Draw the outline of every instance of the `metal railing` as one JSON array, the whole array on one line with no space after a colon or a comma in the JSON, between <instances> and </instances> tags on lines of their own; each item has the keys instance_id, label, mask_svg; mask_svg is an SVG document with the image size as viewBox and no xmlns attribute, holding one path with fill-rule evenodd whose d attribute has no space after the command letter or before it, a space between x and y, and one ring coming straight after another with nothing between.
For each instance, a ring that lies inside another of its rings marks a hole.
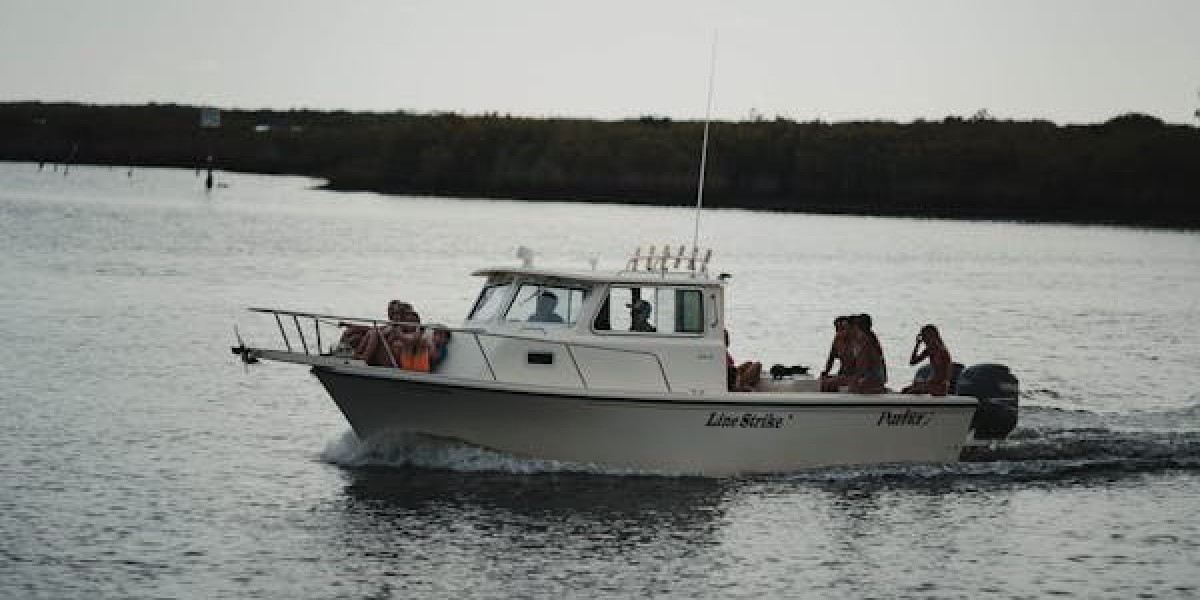
<instances>
[{"instance_id":1,"label":"metal railing","mask_svg":"<svg viewBox=\"0 0 1200 600\"><path fill-rule=\"evenodd\" d=\"M452 327L439 324L427 324L380 319L326 314L257 307L249 307L250 312L269 314L274 318L286 351L307 356L333 356L338 346L331 344L329 352L323 352L321 326L341 328L350 325L369 327L382 337L385 333L384 328L390 326L414 327L423 332L436 329L471 336L492 381L502 382L484 345L483 338L516 340L558 345L563 347L584 389L589 389L588 379L576 358L576 349L592 349L644 356L653 362L657 369L665 389L671 391L670 380L660 357L654 352L567 340L549 339L544 337L492 332L479 328ZM378 368L398 368L399 364L389 344L384 343L384 347L391 365ZM293 332L299 342L299 351L294 349L288 331ZM306 328L315 342L315 349L309 347ZM290 326L284 324L290 320Z\"/></svg>"}]
</instances>

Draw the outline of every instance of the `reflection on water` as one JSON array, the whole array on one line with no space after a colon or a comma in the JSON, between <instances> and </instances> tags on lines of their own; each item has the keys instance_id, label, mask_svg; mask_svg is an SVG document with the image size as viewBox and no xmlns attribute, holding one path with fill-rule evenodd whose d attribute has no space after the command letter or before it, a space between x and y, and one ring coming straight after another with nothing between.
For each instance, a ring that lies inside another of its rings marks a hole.
<instances>
[{"instance_id":1,"label":"reflection on water","mask_svg":"<svg viewBox=\"0 0 1200 600\"><path fill-rule=\"evenodd\" d=\"M337 520L340 550L385 581L394 579L410 591L435 594L491 594L486 590L504 590L503 595L560 595L572 590L661 592L672 588L680 575L655 568L665 561L694 560L720 543L725 524L721 503L728 483L713 479L600 476L587 474L533 474L467 473L407 467L401 468L360 468L349 471Z\"/></svg>"},{"instance_id":2,"label":"reflection on water","mask_svg":"<svg viewBox=\"0 0 1200 600\"><path fill-rule=\"evenodd\" d=\"M636 543L638 539L657 531L688 531L692 541L702 543L705 537L711 537L722 516L721 506L726 488L733 483L706 478L623 477L582 474L553 474L515 475L503 473L465 473L415 468L369 468L350 471L344 491L347 500L345 508L351 521L358 523L357 515L369 515L372 519L409 518L444 518L451 513L469 521L472 514L505 514L515 522L536 522L542 524L544 535L586 534L593 530L626 529L639 532L637 536L614 538L616 543Z\"/></svg>"}]
</instances>

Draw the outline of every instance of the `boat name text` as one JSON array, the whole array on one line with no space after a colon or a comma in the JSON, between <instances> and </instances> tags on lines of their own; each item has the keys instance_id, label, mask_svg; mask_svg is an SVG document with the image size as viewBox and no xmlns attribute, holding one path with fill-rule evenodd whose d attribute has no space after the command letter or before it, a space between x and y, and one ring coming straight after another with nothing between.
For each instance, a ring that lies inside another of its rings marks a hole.
<instances>
[{"instance_id":1,"label":"boat name text","mask_svg":"<svg viewBox=\"0 0 1200 600\"><path fill-rule=\"evenodd\" d=\"M910 409L906 409L902 412L883 411L876 423L877 426L905 426L924 427L929 425L932 421L933 411L914 411Z\"/></svg>"},{"instance_id":2,"label":"boat name text","mask_svg":"<svg viewBox=\"0 0 1200 600\"><path fill-rule=\"evenodd\" d=\"M705 427L737 428L781 428L784 423L784 417L771 413L728 413L719 411L709 412Z\"/></svg>"}]
</instances>

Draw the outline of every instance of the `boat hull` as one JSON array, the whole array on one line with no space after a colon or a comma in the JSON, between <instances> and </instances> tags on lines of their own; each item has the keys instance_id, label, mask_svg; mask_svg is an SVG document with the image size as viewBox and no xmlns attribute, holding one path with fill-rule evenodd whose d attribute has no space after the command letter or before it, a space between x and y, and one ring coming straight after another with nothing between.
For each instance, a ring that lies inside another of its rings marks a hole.
<instances>
[{"instance_id":1,"label":"boat hull","mask_svg":"<svg viewBox=\"0 0 1200 600\"><path fill-rule=\"evenodd\" d=\"M448 438L518 456L667 474L723 475L783 472L823 466L899 463L942 463L958 461L977 404L973 398L805 393L748 393L698 397L676 394L650 394L634 397L543 389L517 389L394 371L385 377L351 367L316 366L313 370L361 440L395 430Z\"/></svg>"}]
</instances>

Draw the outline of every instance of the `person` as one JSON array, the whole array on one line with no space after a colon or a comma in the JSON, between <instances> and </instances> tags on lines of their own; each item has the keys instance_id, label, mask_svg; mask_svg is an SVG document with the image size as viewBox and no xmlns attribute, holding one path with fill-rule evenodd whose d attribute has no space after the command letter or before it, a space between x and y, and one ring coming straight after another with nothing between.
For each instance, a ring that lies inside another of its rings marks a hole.
<instances>
[{"instance_id":1,"label":"person","mask_svg":"<svg viewBox=\"0 0 1200 600\"><path fill-rule=\"evenodd\" d=\"M433 329L431 336L431 370L436 370L444 361L448 353L448 345L451 335L450 331L442 327L437 327Z\"/></svg>"},{"instance_id":2,"label":"person","mask_svg":"<svg viewBox=\"0 0 1200 600\"><path fill-rule=\"evenodd\" d=\"M846 372L822 378L819 389L824 392L840 391L844 388L848 391L856 393L881 393L885 392L886 369L881 348L878 341L870 331L871 322L868 315L855 315L848 318L844 334L845 347L850 358Z\"/></svg>"},{"instance_id":3,"label":"person","mask_svg":"<svg viewBox=\"0 0 1200 600\"><path fill-rule=\"evenodd\" d=\"M334 351L340 351L340 349L348 349L354 352L360 346L371 329L371 325L362 325L354 323L340 322L336 325L343 329L342 333L336 346ZM387 310L389 316L392 312L392 306L399 301L393 300L389 302Z\"/></svg>"},{"instance_id":4,"label":"person","mask_svg":"<svg viewBox=\"0 0 1200 600\"><path fill-rule=\"evenodd\" d=\"M761 362L751 361L747 361L738 366L737 373L737 391L749 392L756 391L761 377L762 366Z\"/></svg>"},{"instance_id":5,"label":"person","mask_svg":"<svg viewBox=\"0 0 1200 600\"><path fill-rule=\"evenodd\" d=\"M365 335L355 351L355 357L373 366L396 366L394 352L390 357L388 350L408 338L420 337L420 315L415 311L410 303L394 300L388 304L388 323L381 327L376 325L368 327Z\"/></svg>"},{"instance_id":6,"label":"person","mask_svg":"<svg viewBox=\"0 0 1200 600\"><path fill-rule=\"evenodd\" d=\"M837 392L850 387L858 378L858 362L865 339L856 327L851 326L851 317L840 316L834 320L835 328L835 334L825 369L819 379L819 389L823 392ZM834 375L829 374L835 354L840 363L838 373ZM839 329L839 320L841 324Z\"/></svg>"},{"instance_id":7,"label":"person","mask_svg":"<svg viewBox=\"0 0 1200 600\"><path fill-rule=\"evenodd\" d=\"M952 367L952 358L942 339L936 326L927 324L922 327L917 335L910 357L910 365L916 365L928 358L932 371L930 377L924 381L917 381L902 390L904 394L930 394L936 396L944 396L948 394L950 372Z\"/></svg>"},{"instance_id":8,"label":"person","mask_svg":"<svg viewBox=\"0 0 1200 600\"><path fill-rule=\"evenodd\" d=\"M431 373L433 366L434 352L433 343L423 335L419 329L415 334L407 333L394 336L392 343L392 352L397 362L398 367L405 370Z\"/></svg>"},{"instance_id":9,"label":"person","mask_svg":"<svg viewBox=\"0 0 1200 600\"><path fill-rule=\"evenodd\" d=\"M533 322L556 323L564 323L563 318L555 312L559 298L552 292L544 291L539 294L534 314L529 317L528 321Z\"/></svg>"},{"instance_id":10,"label":"person","mask_svg":"<svg viewBox=\"0 0 1200 600\"><path fill-rule=\"evenodd\" d=\"M430 373L434 371L445 359L448 353L448 343L451 335L450 331L441 326L434 326L423 331L419 328L413 333L401 333L394 336L392 342L392 354L396 359L397 367L405 370Z\"/></svg>"},{"instance_id":11,"label":"person","mask_svg":"<svg viewBox=\"0 0 1200 600\"><path fill-rule=\"evenodd\" d=\"M373 329L373 325L364 325L352 323L341 322L337 324L343 331L334 352L339 352L345 349L354 355L358 357L368 335ZM411 310L411 305L405 302L393 299L387 305L386 312L389 320L399 319L405 310Z\"/></svg>"},{"instance_id":12,"label":"person","mask_svg":"<svg viewBox=\"0 0 1200 600\"><path fill-rule=\"evenodd\" d=\"M648 321L652 313L652 307L648 301L640 299L628 305L631 309L631 323L630 331L641 332L656 332L656 328Z\"/></svg>"},{"instance_id":13,"label":"person","mask_svg":"<svg viewBox=\"0 0 1200 600\"><path fill-rule=\"evenodd\" d=\"M760 362L748 361L738 365L728 350L729 342L729 335L728 330L724 330L724 337L726 349L727 377L727 386L729 391L748 392L756 390L761 376L762 366Z\"/></svg>"},{"instance_id":14,"label":"person","mask_svg":"<svg viewBox=\"0 0 1200 600\"><path fill-rule=\"evenodd\" d=\"M738 375L737 365L735 360L728 349L730 341L727 328L724 332L724 341L726 349L727 383L727 390L736 392Z\"/></svg>"},{"instance_id":15,"label":"person","mask_svg":"<svg viewBox=\"0 0 1200 600\"><path fill-rule=\"evenodd\" d=\"M849 320L848 316L837 316L833 322L835 332L825 366L820 375L820 380L830 377L834 361L837 360L839 364L837 375L848 375L852 357L846 339L847 335L845 331Z\"/></svg>"},{"instance_id":16,"label":"person","mask_svg":"<svg viewBox=\"0 0 1200 600\"><path fill-rule=\"evenodd\" d=\"M886 383L887 379L887 372L886 363L883 350L878 338L872 328L872 317L868 314L864 313L852 318L857 320L859 327L866 336L866 340L870 345L872 349L878 356L878 368L880 369L881 381Z\"/></svg>"},{"instance_id":17,"label":"person","mask_svg":"<svg viewBox=\"0 0 1200 600\"><path fill-rule=\"evenodd\" d=\"M343 329L342 333L337 343L331 350L331 354L342 356L353 356L356 352L357 347L362 343L371 327L369 326L343 322L339 322L337 326Z\"/></svg>"},{"instance_id":18,"label":"person","mask_svg":"<svg viewBox=\"0 0 1200 600\"><path fill-rule=\"evenodd\" d=\"M886 391L885 384L887 380L886 367L881 347L878 339L871 330L871 321L869 316L864 314L851 317L849 324L849 329L856 341L852 342L857 345L854 377L850 382L848 388L849 392L864 394L878 394Z\"/></svg>"}]
</instances>

